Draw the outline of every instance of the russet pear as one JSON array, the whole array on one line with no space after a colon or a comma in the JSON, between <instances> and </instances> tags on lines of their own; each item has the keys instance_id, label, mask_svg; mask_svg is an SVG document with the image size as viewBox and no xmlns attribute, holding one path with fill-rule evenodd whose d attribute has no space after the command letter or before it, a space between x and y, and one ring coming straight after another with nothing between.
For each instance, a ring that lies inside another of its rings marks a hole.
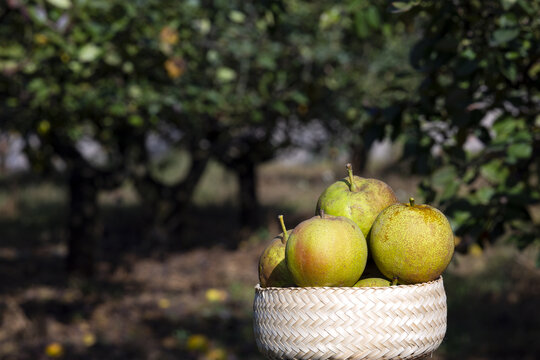
<instances>
[{"instance_id":1,"label":"russet pear","mask_svg":"<svg viewBox=\"0 0 540 360\"><path fill-rule=\"evenodd\" d=\"M397 278L398 282L404 284L412 284L431 281L437 279L447 267L452 258L454 250L454 236L450 225L444 214L437 209L429 205L416 205L413 198L406 204L395 204L388 207L379 214L372 227L369 240L369 249L378 269L389 279Z\"/></svg>"},{"instance_id":2,"label":"russet pear","mask_svg":"<svg viewBox=\"0 0 540 360\"><path fill-rule=\"evenodd\" d=\"M321 214L304 221L297 225L287 240L285 255L287 266L295 283L299 286L305 287L312 286L353 286L363 273L367 259L367 244L364 236L357 224L345 217L327 215L321 212Z\"/></svg>"},{"instance_id":3,"label":"russet pear","mask_svg":"<svg viewBox=\"0 0 540 360\"><path fill-rule=\"evenodd\" d=\"M398 202L398 200L393 191L387 184L379 180L359 177L353 175L351 164L347 164L348 177L335 182L325 189L318 200L316 213L322 210L328 215L339 216L343 216L352 220L359 226L363 234L367 238L373 222L380 212L388 206Z\"/></svg>"},{"instance_id":4,"label":"russet pear","mask_svg":"<svg viewBox=\"0 0 540 360\"><path fill-rule=\"evenodd\" d=\"M280 235L276 236L264 250L260 257L258 266L259 276L259 282L261 287L287 287L295 285L285 261L285 250L288 234L290 234L291 230L287 231L286 227L285 227L282 214L279 218L283 231Z\"/></svg>"},{"instance_id":5,"label":"russet pear","mask_svg":"<svg viewBox=\"0 0 540 360\"><path fill-rule=\"evenodd\" d=\"M392 284L389 280L381 278L363 278L358 281L354 286L355 287L384 287L391 286Z\"/></svg>"}]
</instances>

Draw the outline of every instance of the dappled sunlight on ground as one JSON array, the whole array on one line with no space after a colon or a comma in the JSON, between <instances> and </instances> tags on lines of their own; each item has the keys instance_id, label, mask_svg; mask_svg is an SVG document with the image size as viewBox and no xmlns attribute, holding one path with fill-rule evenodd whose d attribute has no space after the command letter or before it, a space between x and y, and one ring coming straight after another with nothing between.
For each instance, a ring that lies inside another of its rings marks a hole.
<instances>
[{"instance_id":1,"label":"dappled sunlight on ground","mask_svg":"<svg viewBox=\"0 0 540 360\"><path fill-rule=\"evenodd\" d=\"M16 192L0 188L0 208L11 210L0 214L0 275L0 359L27 360L55 358L119 360L124 359L263 360L255 345L252 328L253 287L257 282L257 260L266 243L280 232L276 216L283 212L288 229L313 214L316 199L324 187L338 177L341 170L328 165L299 168L270 164L260 169L260 195L265 225L258 230L247 232L238 230L237 210L233 195L218 197L223 202L209 203L205 200L211 198L211 189L199 189L204 196L189 214L189 228L176 238L166 238L161 234L147 232L138 207L128 187L110 194L101 194L105 236L101 244L98 277L92 282L69 280L64 270L65 246L65 199L61 183L19 185ZM449 306L447 335L440 349L432 357L436 359L537 359L540 352L539 337L540 317L536 307L540 302L540 270L534 267L535 249L520 253L511 247L498 245L487 249L477 248L468 254L457 254L444 277ZM393 187L404 194L414 191L417 181L390 172L384 177ZM220 177L218 169L212 175Z\"/></svg>"},{"instance_id":2,"label":"dappled sunlight on ground","mask_svg":"<svg viewBox=\"0 0 540 360\"><path fill-rule=\"evenodd\" d=\"M49 344L57 343L62 346L62 353L66 358L139 359L157 358L162 359L177 358L198 359L224 353L227 359L259 358L254 342L251 327L251 305L254 285L257 280L256 268L258 255L262 249L261 245L251 245L232 251L218 248L188 251L184 254L172 254L163 261L147 259L135 262L129 270L121 269L95 283L73 283L67 287L43 286L36 285L6 297L3 303L4 316L0 330L0 354L3 359L33 359L41 357ZM198 334L203 336L208 344L203 348L190 348L189 339Z\"/></svg>"}]
</instances>

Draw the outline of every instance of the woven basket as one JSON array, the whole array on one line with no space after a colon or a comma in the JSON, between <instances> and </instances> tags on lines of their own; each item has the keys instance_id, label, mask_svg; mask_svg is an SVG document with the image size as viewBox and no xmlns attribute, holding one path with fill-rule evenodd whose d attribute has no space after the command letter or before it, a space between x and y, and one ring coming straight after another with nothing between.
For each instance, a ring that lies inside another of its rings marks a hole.
<instances>
[{"instance_id":1,"label":"woven basket","mask_svg":"<svg viewBox=\"0 0 540 360\"><path fill-rule=\"evenodd\" d=\"M268 359L330 359L334 360L383 359L416 359L429 354L439 347L446 332L447 318L446 294L444 290L442 277L427 283L386 287L373 287L359 288L347 287L267 288L255 287L254 311L254 331L258 348Z\"/></svg>"}]
</instances>

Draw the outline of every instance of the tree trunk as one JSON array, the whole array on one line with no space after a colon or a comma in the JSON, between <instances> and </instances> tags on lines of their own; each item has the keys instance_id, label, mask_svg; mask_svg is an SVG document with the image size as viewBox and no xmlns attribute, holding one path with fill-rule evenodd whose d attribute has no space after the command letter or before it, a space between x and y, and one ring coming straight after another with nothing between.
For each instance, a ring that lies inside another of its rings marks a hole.
<instances>
[{"instance_id":1,"label":"tree trunk","mask_svg":"<svg viewBox=\"0 0 540 360\"><path fill-rule=\"evenodd\" d=\"M173 185L168 185L156 180L148 170L142 176L134 178L136 188L141 197L144 204L148 221L156 228L161 228L167 233L181 232L185 221L185 214L191 203L194 191L205 170L209 160L208 153L193 152L191 163L187 176L178 183Z\"/></svg>"},{"instance_id":2,"label":"tree trunk","mask_svg":"<svg viewBox=\"0 0 540 360\"><path fill-rule=\"evenodd\" d=\"M0 132L0 174L4 175L7 171L6 165L7 163L7 157L9 149L9 135L8 135L4 133Z\"/></svg>"},{"instance_id":3,"label":"tree trunk","mask_svg":"<svg viewBox=\"0 0 540 360\"><path fill-rule=\"evenodd\" d=\"M240 216L240 222L242 227L245 228L256 229L260 224L260 207L257 195L257 181L256 166L254 162L246 161L238 165L235 169L239 180L239 194Z\"/></svg>"},{"instance_id":4,"label":"tree trunk","mask_svg":"<svg viewBox=\"0 0 540 360\"><path fill-rule=\"evenodd\" d=\"M354 144L351 149L352 154L351 157L351 161L353 168L354 173L359 176L363 176L364 170L365 172L367 162L368 152L364 143L360 142L361 143Z\"/></svg>"},{"instance_id":5,"label":"tree trunk","mask_svg":"<svg viewBox=\"0 0 540 360\"><path fill-rule=\"evenodd\" d=\"M72 275L76 275L86 277L90 277L94 275L97 249L98 242L101 231L98 216L98 190L96 186L96 178L93 170L83 165L75 165L71 171L69 182L70 201L69 224L69 234L67 264L68 272Z\"/></svg>"}]
</instances>

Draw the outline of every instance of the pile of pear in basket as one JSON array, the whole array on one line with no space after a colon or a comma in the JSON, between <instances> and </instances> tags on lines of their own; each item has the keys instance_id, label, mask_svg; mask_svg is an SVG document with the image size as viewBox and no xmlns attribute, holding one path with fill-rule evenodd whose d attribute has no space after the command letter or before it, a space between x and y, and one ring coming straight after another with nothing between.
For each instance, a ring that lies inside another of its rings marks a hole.
<instances>
[{"instance_id":1,"label":"pile of pear in basket","mask_svg":"<svg viewBox=\"0 0 540 360\"><path fill-rule=\"evenodd\" d=\"M354 176L348 163L348 177L338 181L328 187L318 199L317 215L300 223L292 230L286 230L282 216L278 217L284 232L272 240L262 254L259 263L259 283L255 289L254 312L254 328L257 345L262 353L269 359L412 359L426 356L439 347L445 334L447 313L446 298L441 275L451 260L454 250L454 237L449 223L444 214L432 206L415 204L412 197L407 205L399 203L392 189L382 181Z\"/></svg>"}]
</instances>

